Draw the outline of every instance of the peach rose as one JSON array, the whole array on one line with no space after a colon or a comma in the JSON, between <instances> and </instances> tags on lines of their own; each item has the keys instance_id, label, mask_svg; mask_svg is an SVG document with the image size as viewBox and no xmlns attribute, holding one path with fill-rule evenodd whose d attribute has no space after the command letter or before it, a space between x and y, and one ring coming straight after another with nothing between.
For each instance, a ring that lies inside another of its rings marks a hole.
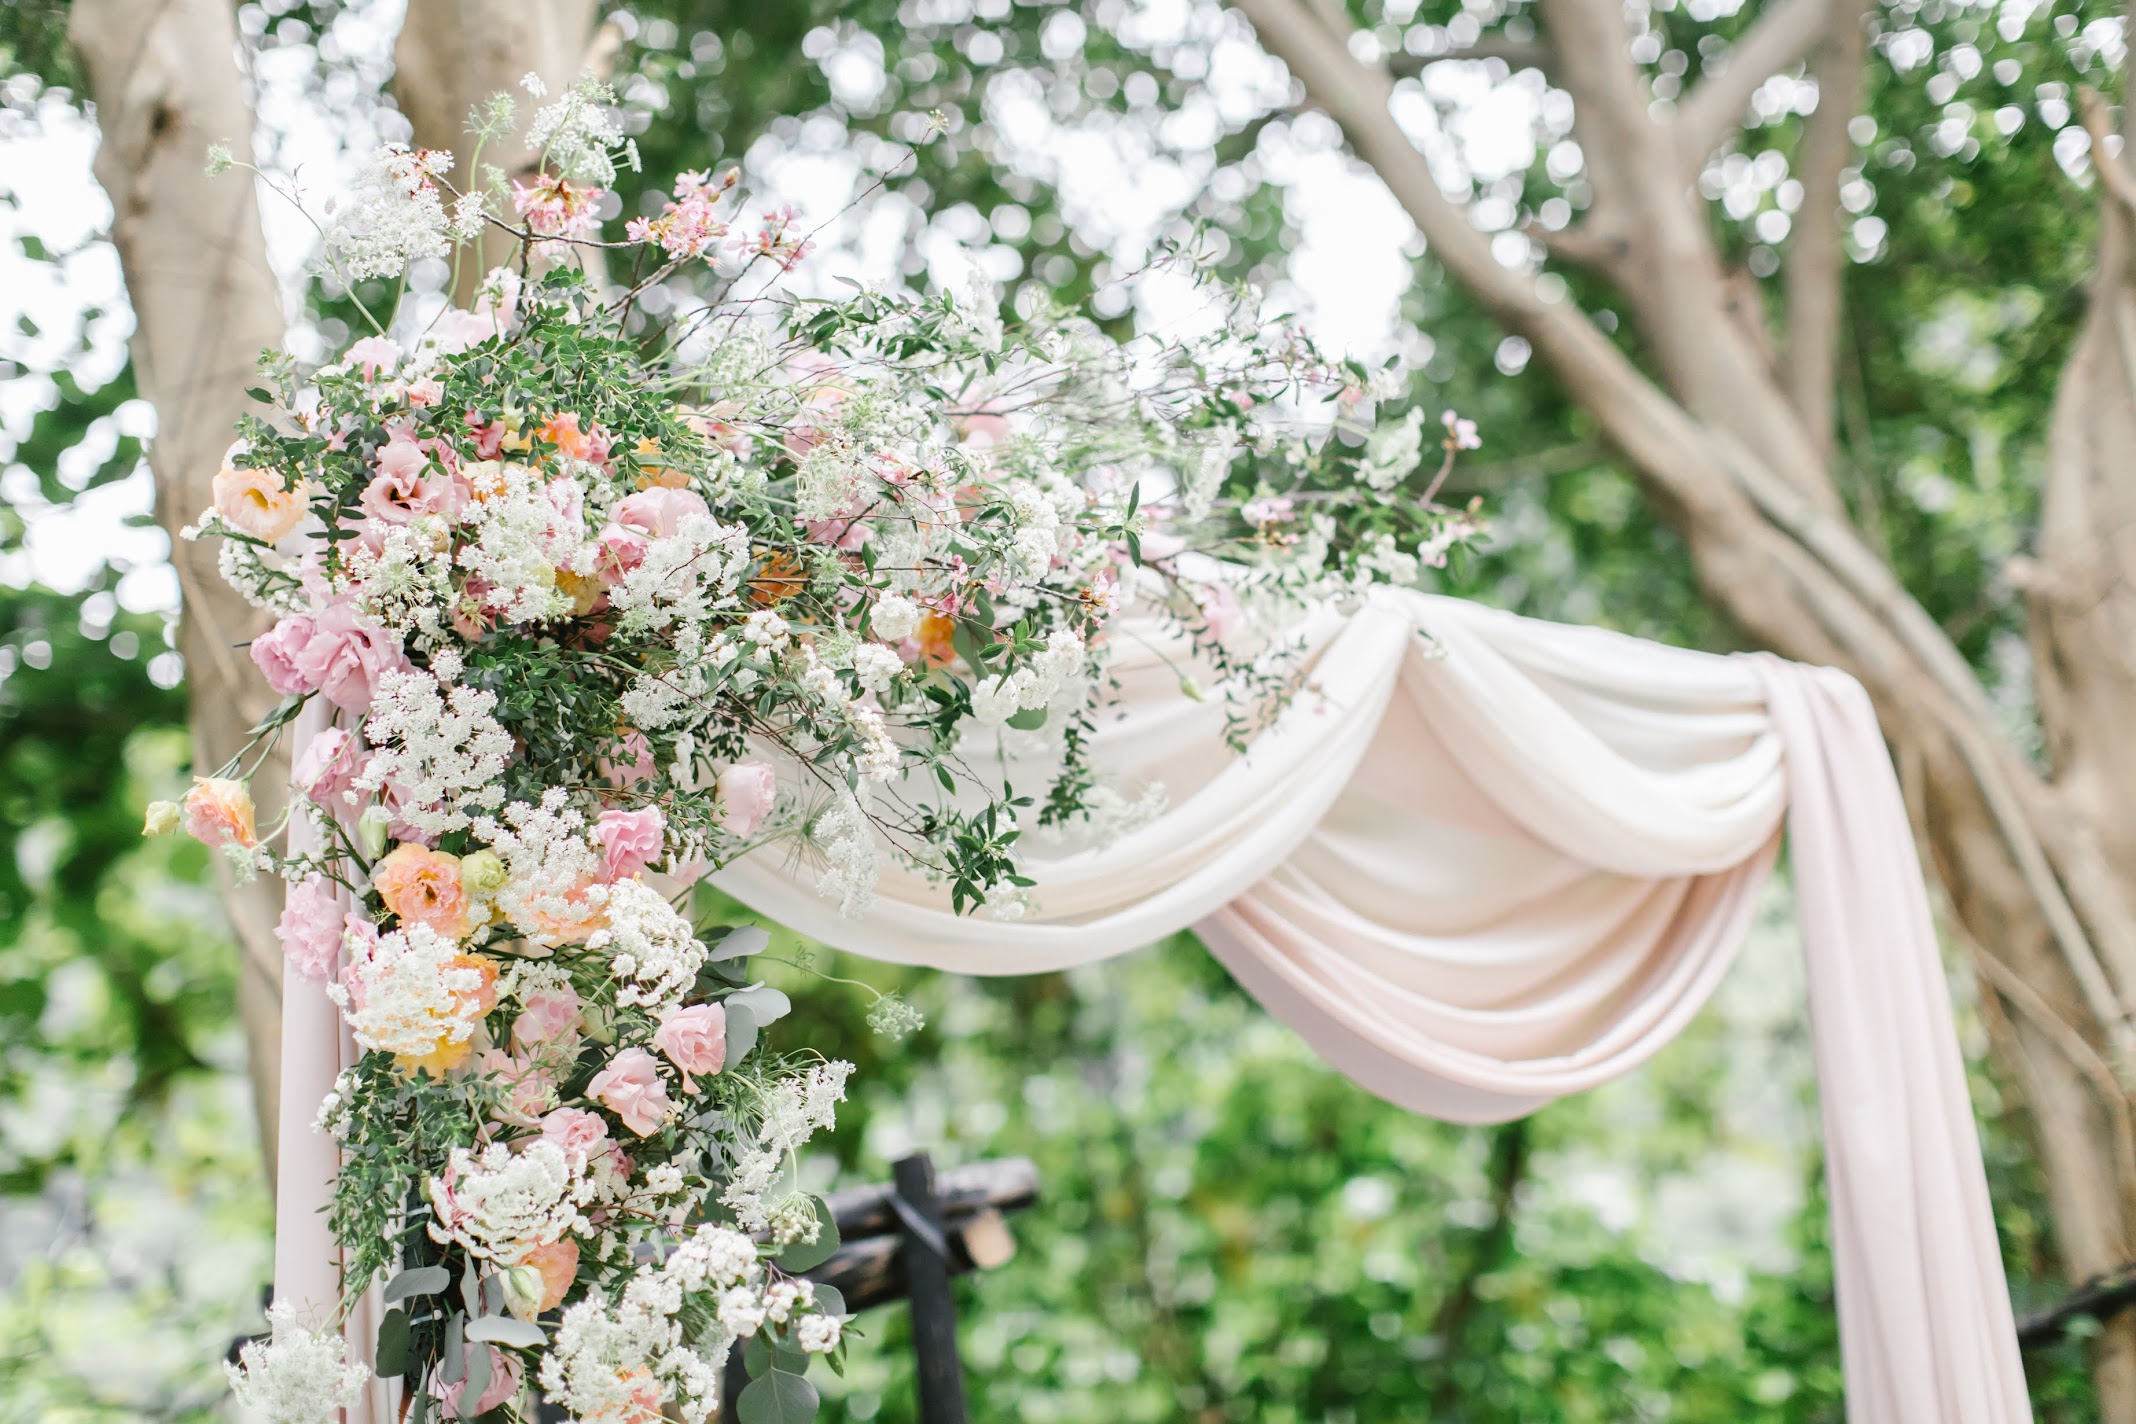
<instances>
[{"instance_id":1,"label":"peach rose","mask_svg":"<svg viewBox=\"0 0 2136 1424\"><path fill-rule=\"evenodd\" d=\"M580 1248L576 1239L567 1235L555 1242L537 1247L527 1257L523 1264L533 1267L540 1272L543 1283L543 1293L534 1313L538 1315L559 1306L575 1279L580 1259Z\"/></svg>"},{"instance_id":2,"label":"peach rose","mask_svg":"<svg viewBox=\"0 0 2136 1424\"><path fill-rule=\"evenodd\" d=\"M377 863L372 872L372 884L388 908L403 924L423 924L441 935L460 940L472 932L469 901L461 881L458 857L404 841Z\"/></svg>"},{"instance_id":3,"label":"peach rose","mask_svg":"<svg viewBox=\"0 0 2136 1424\"><path fill-rule=\"evenodd\" d=\"M681 1073L684 1090L691 1093L696 1091L692 1075L716 1075L724 1068L727 1050L725 1034L726 1016L722 1005L712 1003L695 1005L669 1011L660 1017L653 1042Z\"/></svg>"},{"instance_id":4,"label":"peach rose","mask_svg":"<svg viewBox=\"0 0 2136 1424\"><path fill-rule=\"evenodd\" d=\"M306 514L307 487L301 482L295 489L288 488L280 473L263 469L237 469L226 462L211 481L215 511L233 527L268 544L277 543L292 531Z\"/></svg>"},{"instance_id":5,"label":"peach rose","mask_svg":"<svg viewBox=\"0 0 2136 1424\"><path fill-rule=\"evenodd\" d=\"M218 778L197 778L183 801L186 832L212 849L234 844L248 848L257 844L254 804L245 781Z\"/></svg>"},{"instance_id":6,"label":"peach rose","mask_svg":"<svg viewBox=\"0 0 2136 1424\"><path fill-rule=\"evenodd\" d=\"M405 1072L421 1072L440 1079L467 1062L474 1052L474 1038L459 1042L451 1041L450 1034L459 1025L471 1019L479 1019L495 1008L498 967L495 961L481 955L461 953L452 956L444 962L449 970L476 970L481 977L475 988L454 992L452 1012L437 1021L438 1038L427 1052L420 1054L395 1054L395 1064Z\"/></svg>"},{"instance_id":7,"label":"peach rose","mask_svg":"<svg viewBox=\"0 0 2136 1424\"><path fill-rule=\"evenodd\" d=\"M616 1113L626 1127L643 1138L657 1132L674 1112L674 1105L668 1097L655 1059L641 1048L632 1047L619 1052L587 1085L586 1094Z\"/></svg>"}]
</instances>

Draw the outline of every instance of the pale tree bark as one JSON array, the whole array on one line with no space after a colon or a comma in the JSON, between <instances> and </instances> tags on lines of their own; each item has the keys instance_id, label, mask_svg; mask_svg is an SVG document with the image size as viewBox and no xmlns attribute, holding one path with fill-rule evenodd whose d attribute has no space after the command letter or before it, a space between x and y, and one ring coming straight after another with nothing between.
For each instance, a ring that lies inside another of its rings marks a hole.
<instances>
[{"instance_id":1,"label":"pale tree bark","mask_svg":"<svg viewBox=\"0 0 2136 1424\"><path fill-rule=\"evenodd\" d=\"M1651 103L1648 79L1630 59L1624 9L1616 0L1539 0L1551 80L1570 94L1593 201L1582 228L1547 241L1554 256L1595 266L1623 292L1655 379L1574 305L1545 295L1530 272L1506 268L1390 114L1397 77L1361 54L1338 7L1301 0L1234 0L1261 38L1406 208L1440 265L1510 329L1526 338L1687 539L1704 592L1754 640L1787 656L1850 670L1874 696L1949 911L2010 1031L1997 1033L2035 1117L2066 1269L2083 1277L2136 1256L2136 1136L2129 1125L2136 1074L2136 744L2126 727L2136 696L2136 494L2127 463L2136 441L2136 305L2127 289L2125 213L2109 220L2100 289L2061 404L2047 522L2032 571L2044 727L2054 772L2043 776L2005 741L1983 688L1951 640L1847 520L1833 482L1831 401L1842 268L1836 200L1862 73L1863 0L1776 0L1737 44L1727 67L1686 94L1672 119ZM1806 190L1786 303L1792 322L1776 372L1759 321L1747 320L1694 186L1699 166L1733 135L1757 86L1813 54L1821 98L1796 162ZM2136 1424L2136 1319L2110 1324L2094 1356L2102 1420Z\"/></svg>"},{"instance_id":2,"label":"pale tree bark","mask_svg":"<svg viewBox=\"0 0 2136 1424\"><path fill-rule=\"evenodd\" d=\"M157 413L157 433L150 452L159 522L169 534L184 601L179 646L185 660L196 770L207 775L242 748L248 728L276 702L244 650L263 621L219 576L214 544L182 542L176 535L211 504L211 482L230 443L263 349L279 349L285 329L276 281L268 265L253 183L242 173L206 177L206 150L218 141L249 161L253 122L236 62L237 38L232 7L217 0L79 0L70 17L70 36L83 62L102 137L94 169L113 206L113 231L135 316L132 353L137 386ZM269 878L238 886L226 875L223 890L241 953L239 997L261 1134L270 1176L275 1158L282 960L273 934L280 907L279 882ZM261 805L281 804L287 763L278 759L254 779Z\"/></svg>"},{"instance_id":3,"label":"pale tree bark","mask_svg":"<svg viewBox=\"0 0 2136 1424\"><path fill-rule=\"evenodd\" d=\"M540 158L516 139L533 100L520 86L525 75L536 74L551 95L559 94L585 72L605 77L622 40L613 24L594 29L595 0L429 0L411 6L395 48L394 98L413 126L415 146L453 151L458 159L453 181L462 191L490 190L486 170L493 167L508 180L529 177ZM514 95L520 107L512 142L483 148L478 171L468 128L470 112L499 92ZM462 264L456 297L467 304L486 271L511 259L516 246L510 235L493 226L484 236L481 261Z\"/></svg>"}]
</instances>

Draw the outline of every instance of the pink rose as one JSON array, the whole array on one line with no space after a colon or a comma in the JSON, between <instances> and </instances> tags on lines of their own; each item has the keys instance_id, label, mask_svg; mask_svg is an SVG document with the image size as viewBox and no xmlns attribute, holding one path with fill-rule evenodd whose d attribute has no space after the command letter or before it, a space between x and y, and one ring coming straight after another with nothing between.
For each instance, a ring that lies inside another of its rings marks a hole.
<instances>
[{"instance_id":1,"label":"pink rose","mask_svg":"<svg viewBox=\"0 0 2136 1424\"><path fill-rule=\"evenodd\" d=\"M747 837L757 829L774 804L777 792L774 773L768 764L755 761L732 763L720 773L717 782L720 820L724 829L739 837Z\"/></svg>"},{"instance_id":2,"label":"pink rose","mask_svg":"<svg viewBox=\"0 0 2136 1424\"><path fill-rule=\"evenodd\" d=\"M595 832L603 851L603 880L610 883L635 877L662 854L664 819L657 808L648 807L637 811L607 810L600 813Z\"/></svg>"},{"instance_id":3,"label":"pink rose","mask_svg":"<svg viewBox=\"0 0 2136 1424\"><path fill-rule=\"evenodd\" d=\"M379 335L372 335L353 343L344 354L344 361L362 371L366 380L375 379L382 374L390 375L398 364L401 354L398 346L392 339Z\"/></svg>"},{"instance_id":4,"label":"pink rose","mask_svg":"<svg viewBox=\"0 0 2136 1424\"><path fill-rule=\"evenodd\" d=\"M582 1008L580 997L568 986L560 986L554 990L530 994L523 1001L522 1011L515 1019L511 1030L514 1043L524 1051L553 1044L575 1042Z\"/></svg>"},{"instance_id":5,"label":"pink rose","mask_svg":"<svg viewBox=\"0 0 2136 1424\"><path fill-rule=\"evenodd\" d=\"M496 1076L506 1091L494 1114L498 1120L520 1126L535 1126L553 1108L557 1097L557 1082L538 1064L519 1059L497 1049L488 1049L478 1056L477 1064L483 1073Z\"/></svg>"},{"instance_id":6,"label":"pink rose","mask_svg":"<svg viewBox=\"0 0 2136 1424\"><path fill-rule=\"evenodd\" d=\"M619 582L643 561L648 541L642 532L611 523L604 527L597 540L595 573L604 583L612 585Z\"/></svg>"},{"instance_id":7,"label":"pink rose","mask_svg":"<svg viewBox=\"0 0 2136 1424\"><path fill-rule=\"evenodd\" d=\"M438 1375L433 1375L429 1387L432 1397L442 1402L440 1413L444 1418L472 1418L498 1407L518 1394L522 1380L522 1366L517 1355L487 1345L491 1361L491 1373L489 1381L471 1409L461 1410L459 1401L465 1390L465 1379L446 1385Z\"/></svg>"},{"instance_id":8,"label":"pink rose","mask_svg":"<svg viewBox=\"0 0 2136 1424\"><path fill-rule=\"evenodd\" d=\"M547 1113L540 1120L541 1137L559 1148L567 1158L580 1163L591 1162L606 1153L610 1141L605 1120L597 1113L573 1108L559 1107Z\"/></svg>"},{"instance_id":9,"label":"pink rose","mask_svg":"<svg viewBox=\"0 0 2136 1424\"><path fill-rule=\"evenodd\" d=\"M1219 645L1228 643L1241 624L1244 614L1240 600L1227 583L1211 583L1203 588L1198 602L1208 637Z\"/></svg>"},{"instance_id":10,"label":"pink rose","mask_svg":"<svg viewBox=\"0 0 2136 1424\"><path fill-rule=\"evenodd\" d=\"M293 783L315 805L338 812L348 804L343 798L345 793L353 789L355 781L367 759L354 735L341 728L326 728L316 734L297 757L292 772Z\"/></svg>"},{"instance_id":11,"label":"pink rose","mask_svg":"<svg viewBox=\"0 0 2136 1424\"><path fill-rule=\"evenodd\" d=\"M408 389L408 401L411 406L420 407L431 407L436 405L442 400L443 392L442 384L434 378L425 378L411 383Z\"/></svg>"},{"instance_id":12,"label":"pink rose","mask_svg":"<svg viewBox=\"0 0 2136 1424\"><path fill-rule=\"evenodd\" d=\"M284 696L316 690L304 673L298 661L300 654L317 632L314 620L303 614L294 614L281 618L269 632L253 639L249 654L274 692Z\"/></svg>"},{"instance_id":13,"label":"pink rose","mask_svg":"<svg viewBox=\"0 0 2136 1424\"><path fill-rule=\"evenodd\" d=\"M723 1069L726 1059L726 1016L722 1004L710 1003L676 1009L662 1015L652 1041L681 1073L685 1092L696 1092L693 1075L715 1075Z\"/></svg>"},{"instance_id":14,"label":"pink rose","mask_svg":"<svg viewBox=\"0 0 2136 1424\"><path fill-rule=\"evenodd\" d=\"M587 1086L586 1093L617 1114L625 1126L641 1137L652 1135L664 1125L675 1109L667 1095L656 1060L642 1048L632 1047L615 1055Z\"/></svg>"},{"instance_id":15,"label":"pink rose","mask_svg":"<svg viewBox=\"0 0 2136 1424\"><path fill-rule=\"evenodd\" d=\"M692 491L656 486L626 497L616 505L613 512L614 523L628 529L634 529L651 538L669 537L675 534L685 518L710 513L702 497Z\"/></svg>"},{"instance_id":16,"label":"pink rose","mask_svg":"<svg viewBox=\"0 0 2136 1424\"><path fill-rule=\"evenodd\" d=\"M289 970L308 981L324 983L331 978L336 968L343 934L344 909L332 883L322 877L310 877L287 887L285 905L277 927L277 936Z\"/></svg>"},{"instance_id":17,"label":"pink rose","mask_svg":"<svg viewBox=\"0 0 2136 1424\"><path fill-rule=\"evenodd\" d=\"M369 710L379 678L387 671L408 671L410 666L396 635L381 626L363 619L344 601L328 605L316 618L313 636L295 656L295 665L309 683L341 709L360 714Z\"/></svg>"}]
</instances>

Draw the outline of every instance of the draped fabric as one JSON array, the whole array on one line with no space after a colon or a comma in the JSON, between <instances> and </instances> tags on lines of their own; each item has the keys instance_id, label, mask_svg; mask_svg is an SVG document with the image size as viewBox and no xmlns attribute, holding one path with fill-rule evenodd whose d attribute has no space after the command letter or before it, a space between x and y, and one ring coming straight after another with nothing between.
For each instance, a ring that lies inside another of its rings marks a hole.
<instances>
[{"instance_id":1,"label":"draped fabric","mask_svg":"<svg viewBox=\"0 0 2136 1424\"><path fill-rule=\"evenodd\" d=\"M1190 651L1155 627L1128 622L1114 634L1111 669L1119 685L1091 740L1094 765L1123 784L1162 781L1167 809L1106 845L1029 846L1036 903L1019 919L952 915L944 888L887 866L870 912L849 921L815 891L815 872L783 850L760 852L720 871L714 883L763 914L838 947L879 959L979 974L1032 973L1096 961L1192 926L1248 991L1366 1089L1414 1110L1459 1122L1498 1122L1631 1071L1689 1023L1731 963L1787 825L1800 910L1826 1138L1842 1348L1853 1424L2013 1424L2030 1418L1978 1146L1926 898L1898 790L1867 696L1845 675L1765 657L1717 658L1414 593L1382 593L1346 618L1328 614L1311 628L1307 687L1241 757L1224 746L1224 707L1179 695ZM348 1048L322 995L313 1014L296 985L285 1010L284 1148L278 1280L323 1252L288 1242L331 1174L331 1157L294 1141Z\"/></svg>"}]
</instances>

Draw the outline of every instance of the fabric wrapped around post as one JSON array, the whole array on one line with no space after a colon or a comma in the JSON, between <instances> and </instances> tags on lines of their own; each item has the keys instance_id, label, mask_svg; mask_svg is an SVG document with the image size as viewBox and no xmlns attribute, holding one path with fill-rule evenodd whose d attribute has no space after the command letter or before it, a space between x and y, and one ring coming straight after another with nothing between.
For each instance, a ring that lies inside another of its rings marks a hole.
<instances>
[{"instance_id":1,"label":"fabric wrapped around post","mask_svg":"<svg viewBox=\"0 0 2136 1424\"><path fill-rule=\"evenodd\" d=\"M1130 620L1112 637L1118 692L1091 741L1098 770L1127 784L1162 781L1169 807L1107 845L1029 846L1036 905L1016 921L953 915L945 888L888 865L867 916L845 920L783 845L728 865L713 882L757 912L862 956L979 975L1037 972L1096 962L1192 926L1243 985L1341 1071L1389 1101L1457 1122L1498 1122L1627 1073L1657 1052L1696 1015L1732 961L1788 825L1804 943L1825 1131L1848 1412L1854 1424L2013 1424L2031 1418L1974 1126L1921 874L1891 766L1866 695L1845 675L1762 657L1714 657L1420 594L1392 594L1314 623L1309 685L1241 757L1224 746L1224 708L1178 695L1191 650L1156 624ZM326 1198L307 1119L348 1049L322 995L317 1024L286 1007L281 1288L332 1243L308 1218Z\"/></svg>"}]
</instances>

